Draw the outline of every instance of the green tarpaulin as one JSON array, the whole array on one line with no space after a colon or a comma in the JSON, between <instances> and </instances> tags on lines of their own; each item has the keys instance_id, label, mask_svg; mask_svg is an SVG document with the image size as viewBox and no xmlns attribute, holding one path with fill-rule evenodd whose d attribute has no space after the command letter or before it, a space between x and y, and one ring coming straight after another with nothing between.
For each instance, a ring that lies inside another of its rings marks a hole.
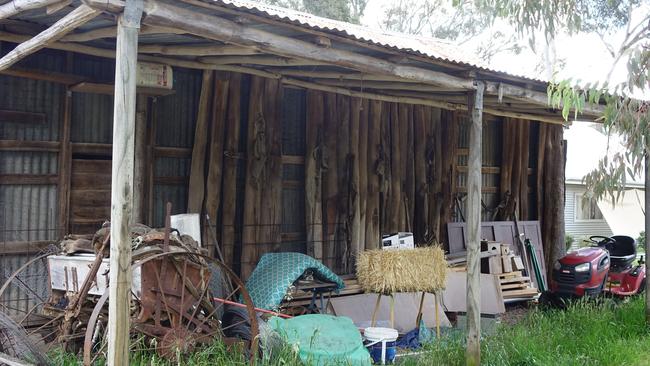
<instances>
[{"instance_id":1,"label":"green tarpaulin","mask_svg":"<svg viewBox=\"0 0 650 366\"><path fill-rule=\"evenodd\" d=\"M269 326L282 337L285 342L298 349L300 359L306 364L311 366L338 365L363 366L371 365L371 359L369 353L365 347L360 333L350 318L315 314L286 319L276 317L269 319Z\"/></svg>"}]
</instances>

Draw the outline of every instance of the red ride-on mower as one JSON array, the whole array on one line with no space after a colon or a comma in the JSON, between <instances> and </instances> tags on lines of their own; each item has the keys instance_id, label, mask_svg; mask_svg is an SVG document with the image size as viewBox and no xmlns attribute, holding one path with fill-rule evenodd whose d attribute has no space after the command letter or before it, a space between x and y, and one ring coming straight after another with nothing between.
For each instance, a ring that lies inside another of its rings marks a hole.
<instances>
[{"instance_id":1,"label":"red ride-on mower","mask_svg":"<svg viewBox=\"0 0 650 366\"><path fill-rule=\"evenodd\" d=\"M627 296L637 294L643 291L645 287L645 265L642 257L638 264L634 265L637 253L635 240L627 236L615 236L611 237L599 236L591 236L589 241L596 245L592 247L581 248L566 255L554 264L553 276L551 283L551 292L562 297L569 297L596 296L603 292L607 292L617 296Z\"/></svg>"}]
</instances>

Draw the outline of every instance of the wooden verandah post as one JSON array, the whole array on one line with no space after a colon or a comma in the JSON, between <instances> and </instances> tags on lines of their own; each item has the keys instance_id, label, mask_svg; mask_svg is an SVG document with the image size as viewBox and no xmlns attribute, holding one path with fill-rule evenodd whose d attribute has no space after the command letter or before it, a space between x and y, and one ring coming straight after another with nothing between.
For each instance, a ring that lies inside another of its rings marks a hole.
<instances>
[{"instance_id":1,"label":"wooden verandah post","mask_svg":"<svg viewBox=\"0 0 650 366\"><path fill-rule=\"evenodd\" d=\"M480 366L480 257L481 215L481 179L482 157L482 120L484 84L478 80L475 92L470 94L468 102L470 107L471 117L469 129L469 145L467 183L467 205L466 209L467 221L467 318L467 336L466 365L471 366Z\"/></svg>"},{"instance_id":2,"label":"wooden verandah post","mask_svg":"<svg viewBox=\"0 0 650 366\"><path fill-rule=\"evenodd\" d=\"M133 212L134 164L136 81L138 36L143 7L143 0L127 0L123 13L118 16L115 79L114 115L112 162L110 271L109 294L108 351L108 365L127 365L129 361L129 307L131 295L131 249L130 228Z\"/></svg>"},{"instance_id":3,"label":"wooden verandah post","mask_svg":"<svg viewBox=\"0 0 650 366\"><path fill-rule=\"evenodd\" d=\"M650 209L650 154L646 150L645 157L645 186L644 184L645 207L643 212L645 215L645 243L643 243L645 254L645 269L646 273L650 273L650 263L648 263L648 253L650 253L650 238L647 237L650 235L650 214L648 213ZM646 326L650 326L650 281L645 281L645 322Z\"/></svg>"}]
</instances>

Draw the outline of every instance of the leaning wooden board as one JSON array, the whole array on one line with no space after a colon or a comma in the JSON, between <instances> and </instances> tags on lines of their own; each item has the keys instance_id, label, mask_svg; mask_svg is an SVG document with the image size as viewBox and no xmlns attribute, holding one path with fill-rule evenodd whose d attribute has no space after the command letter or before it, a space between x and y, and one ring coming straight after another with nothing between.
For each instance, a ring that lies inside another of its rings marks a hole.
<instances>
[{"instance_id":1,"label":"leaning wooden board","mask_svg":"<svg viewBox=\"0 0 650 366\"><path fill-rule=\"evenodd\" d=\"M513 221L498 221L496 222L481 222L481 238L490 241L496 241L510 245L514 255L521 255L519 246L517 243L517 232ZM539 221L518 221L518 227L525 237L530 239L534 247L541 266L542 273L548 286L548 281L546 277L546 268L543 260L544 254ZM456 253L465 251L465 239L466 223L448 223L447 227L449 250L450 255ZM537 285L536 279L532 276L533 282Z\"/></svg>"},{"instance_id":2,"label":"leaning wooden board","mask_svg":"<svg viewBox=\"0 0 650 366\"><path fill-rule=\"evenodd\" d=\"M466 289L467 277L467 273L458 271L448 270L447 272L446 287L444 291L442 299L446 311L455 312L466 312L466 300L467 293ZM505 313L504 299L501 290L498 276L490 274L480 274L480 299L481 313L491 315Z\"/></svg>"}]
</instances>

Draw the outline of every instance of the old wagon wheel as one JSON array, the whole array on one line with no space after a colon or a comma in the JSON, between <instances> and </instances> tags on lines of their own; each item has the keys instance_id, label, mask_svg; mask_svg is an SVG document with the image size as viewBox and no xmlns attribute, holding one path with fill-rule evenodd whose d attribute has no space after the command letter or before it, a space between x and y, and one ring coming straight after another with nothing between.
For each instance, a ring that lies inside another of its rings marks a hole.
<instances>
[{"instance_id":1,"label":"old wagon wheel","mask_svg":"<svg viewBox=\"0 0 650 366\"><path fill-rule=\"evenodd\" d=\"M161 253L150 254L134 263L132 269L134 281L131 321L131 353L155 351L161 356L172 359L214 342L219 339L230 347L240 347L254 362L258 346L258 328L252 301L241 280L224 264L212 258L189 252L172 251ZM84 365L94 364L98 359L106 357L108 308L104 305L109 297L105 294L97 303L91 315L86 331L84 345Z\"/></svg>"},{"instance_id":2,"label":"old wagon wheel","mask_svg":"<svg viewBox=\"0 0 650 366\"><path fill-rule=\"evenodd\" d=\"M59 325L62 319L62 314L58 313L56 307L50 304L49 278L47 257L52 253L48 251L29 260L13 272L7 273L13 269L3 267L0 271L5 271L4 276L6 280L0 289L0 311L3 315L3 320L0 324L0 352L21 359L38 358L42 357L39 353L48 351L57 343Z\"/></svg>"}]
</instances>

